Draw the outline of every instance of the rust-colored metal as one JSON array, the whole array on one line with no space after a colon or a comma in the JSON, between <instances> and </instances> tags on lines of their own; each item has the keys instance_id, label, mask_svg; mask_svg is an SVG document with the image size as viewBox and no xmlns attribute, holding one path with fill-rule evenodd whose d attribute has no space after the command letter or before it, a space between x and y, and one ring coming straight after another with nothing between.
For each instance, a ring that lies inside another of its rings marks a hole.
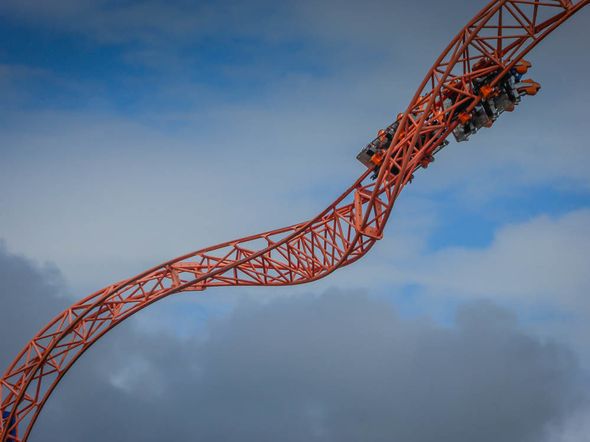
<instances>
[{"instance_id":1,"label":"rust-colored metal","mask_svg":"<svg viewBox=\"0 0 590 442\"><path fill-rule=\"evenodd\" d=\"M27 344L2 376L0 390L1 441L19 442L26 441L43 406L58 383L80 356L105 333L141 309L171 294L220 286L276 286L300 284L316 280L361 258L381 237L395 201L401 190L411 179L415 170L427 164L459 122L458 114L469 114L483 97L472 90L472 79L494 74L485 91L487 95L518 62L521 70L523 57L558 26L587 4L590 0L494 0L479 12L455 37L433 65L402 116L392 141L381 163L376 180L370 180L371 171L367 170L335 201L312 220L213 246L174 259L127 280L109 286L76 303L53 319ZM450 106L443 103L449 96L454 97Z\"/></svg>"}]
</instances>

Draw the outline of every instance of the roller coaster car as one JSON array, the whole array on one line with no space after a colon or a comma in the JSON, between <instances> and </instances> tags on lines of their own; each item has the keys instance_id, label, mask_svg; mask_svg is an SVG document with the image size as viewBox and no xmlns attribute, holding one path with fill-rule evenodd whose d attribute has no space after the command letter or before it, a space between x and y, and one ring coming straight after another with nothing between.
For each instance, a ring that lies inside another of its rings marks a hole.
<instances>
[{"instance_id":1,"label":"roller coaster car","mask_svg":"<svg viewBox=\"0 0 590 442\"><path fill-rule=\"evenodd\" d=\"M394 135L399 125L399 119L385 129L379 131L378 136L359 152L356 158L368 168L380 167L386 152L390 145Z\"/></svg>"},{"instance_id":2,"label":"roller coaster car","mask_svg":"<svg viewBox=\"0 0 590 442\"><path fill-rule=\"evenodd\" d=\"M477 104L471 113L463 112L458 116L459 123L453 131L456 141L460 142L468 140L469 136L477 132L481 127L491 127L494 120L486 110L482 104Z\"/></svg>"},{"instance_id":3,"label":"roller coaster car","mask_svg":"<svg viewBox=\"0 0 590 442\"><path fill-rule=\"evenodd\" d=\"M540 89L540 84L530 79L521 80L522 75L526 73L531 66L530 62L522 60L513 68L506 75L496 86L492 87L490 83L497 74L497 70L484 77L473 79L473 91L481 96L481 102L469 113L460 111L456 117L459 123L453 131L456 140L460 142L468 140L470 135L475 134L481 127L491 127L494 121L504 112L509 112L513 111L524 95L535 95ZM483 63L481 67L487 67Z\"/></svg>"},{"instance_id":4,"label":"roller coaster car","mask_svg":"<svg viewBox=\"0 0 590 442\"><path fill-rule=\"evenodd\" d=\"M361 150L357 157L359 161L374 172L371 178L376 179L382 164L385 158L385 154L390 146L396 131L397 131L402 114L399 114L396 121L385 129L378 131L378 137ZM434 161L434 154L449 144L446 138L433 143L436 147L434 151L430 154L425 155L419 163L416 168L427 168L430 163ZM390 171L394 175L399 174L400 169L397 163L393 160ZM420 142L422 145L427 141L423 135Z\"/></svg>"}]
</instances>

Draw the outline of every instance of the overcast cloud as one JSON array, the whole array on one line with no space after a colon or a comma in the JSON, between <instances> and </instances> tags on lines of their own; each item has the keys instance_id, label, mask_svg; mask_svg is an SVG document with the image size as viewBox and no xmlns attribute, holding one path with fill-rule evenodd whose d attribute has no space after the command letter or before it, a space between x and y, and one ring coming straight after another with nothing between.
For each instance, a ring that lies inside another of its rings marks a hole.
<instances>
[{"instance_id":1,"label":"overcast cloud","mask_svg":"<svg viewBox=\"0 0 590 442\"><path fill-rule=\"evenodd\" d=\"M488 303L470 303L460 308L453 327L442 327L427 319L411 320L400 318L389 303L355 292L330 291L317 296L282 298L263 304L249 300L240 303L232 314L211 323L206 333L184 338L138 330L133 320L112 332L80 361L53 396L39 422L32 441L177 440L235 441L306 440L329 441L477 441L536 442L545 440L556 431L562 432L566 417L582 411L587 394L579 388L583 379L573 354L566 346L541 341L523 331L512 313ZM3 293L3 301L16 305L59 305L61 288L56 282L56 271L49 274L28 261L1 250L2 269L13 270L2 274L2 286L15 288ZM0 335L15 336L14 329L33 329L38 326L30 316L21 318L2 317ZM11 340L2 339L0 352L3 356L15 352Z\"/></svg>"},{"instance_id":2,"label":"overcast cloud","mask_svg":"<svg viewBox=\"0 0 590 442\"><path fill-rule=\"evenodd\" d=\"M588 10L584 10L531 53L532 77L542 83L542 92L466 143L453 143L402 192L384 238L365 259L316 283L295 288L220 290L176 297L151 307L104 339L80 361L48 404L33 440L44 440L67 426L68 434L54 440L271 440L529 441L588 442L587 376L590 365L587 252L590 246L590 181L587 134ZM169 258L228 239L305 220L322 209L363 171L354 158L359 148L404 108L429 66L454 33L484 4L462 0L408 2L333 0L286 2L256 1L5 1L0 2L0 247L0 363L4 367L41 325L71 301Z\"/></svg>"}]
</instances>

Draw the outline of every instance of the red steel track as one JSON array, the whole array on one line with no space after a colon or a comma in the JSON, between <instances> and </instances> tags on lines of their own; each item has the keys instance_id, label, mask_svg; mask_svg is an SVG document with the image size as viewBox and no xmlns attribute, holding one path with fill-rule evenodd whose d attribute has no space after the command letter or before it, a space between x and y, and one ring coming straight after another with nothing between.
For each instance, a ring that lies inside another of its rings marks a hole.
<instances>
[{"instance_id":1,"label":"red steel track","mask_svg":"<svg viewBox=\"0 0 590 442\"><path fill-rule=\"evenodd\" d=\"M568 18L588 4L590 0L494 0L478 13L455 37L432 66L403 115L375 180L370 179L371 170L367 170L339 197L321 213L309 221L213 246L174 259L127 280L109 286L76 303L53 319L27 344L2 376L0 390L1 441L17 442L26 441L43 406L58 383L81 355L102 336L122 321L149 305L172 294L185 291L198 291L217 286L276 286L300 284L316 280L363 257L381 237L396 198L423 161L435 152L458 124L457 113L472 111L483 97L473 91L472 80L494 74L489 86L494 87L529 51ZM453 98L451 105L443 104L450 94Z\"/></svg>"}]
</instances>

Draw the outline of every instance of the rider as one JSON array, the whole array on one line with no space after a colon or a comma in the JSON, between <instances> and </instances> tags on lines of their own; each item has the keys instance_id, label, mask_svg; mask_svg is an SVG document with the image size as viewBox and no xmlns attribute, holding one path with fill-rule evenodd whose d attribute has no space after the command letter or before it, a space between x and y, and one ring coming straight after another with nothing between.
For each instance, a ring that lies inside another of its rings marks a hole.
<instances>
[{"instance_id":1,"label":"rider","mask_svg":"<svg viewBox=\"0 0 590 442\"><path fill-rule=\"evenodd\" d=\"M387 150L389 147L393 139L393 135L385 130L381 129L378 133L378 147L381 149Z\"/></svg>"}]
</instances>

